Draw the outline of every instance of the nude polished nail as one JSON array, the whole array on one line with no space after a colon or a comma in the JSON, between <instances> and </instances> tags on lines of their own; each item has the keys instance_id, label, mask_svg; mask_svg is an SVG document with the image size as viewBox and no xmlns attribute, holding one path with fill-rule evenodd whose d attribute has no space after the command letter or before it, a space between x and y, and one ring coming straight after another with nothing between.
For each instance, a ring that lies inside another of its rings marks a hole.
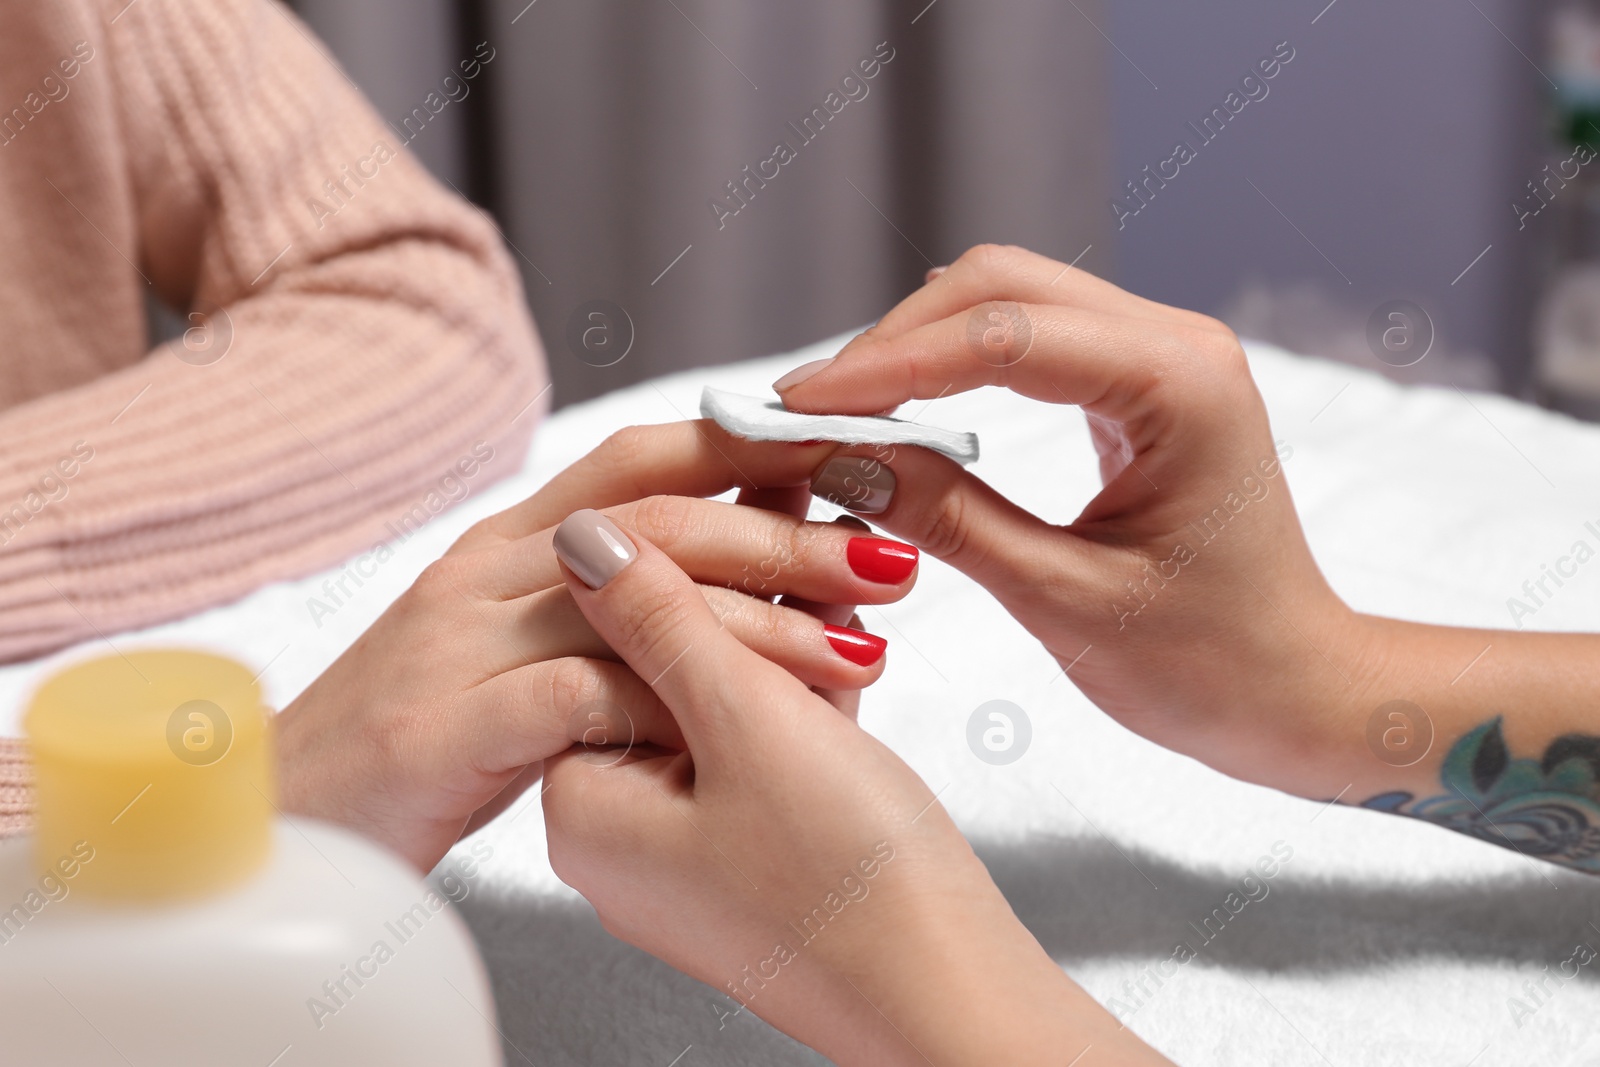
<instances>
[{"instance_id":1,"label":"nude polished nail","mask_svg":"<svg viewBox=\"0 0 1600 1067\"><path fill-rule=\"evenodd\" d=\"M774 382L772 388L780 394L786 390L793 387L810 378L833 362L833 356L806 363L788 372Z\"/></svg>"},{"instance_id":2,"label":"nude polished nail","mask_svg":"<svg viewBox=\"0 0 1600 1067\"><path fill-rule=\"evenodd\" d=\"M638 556L635 545L612 521L593 509L583 509L570 514L557 528L553 540L553 546L558 558L592 589L600 589Z\"/></svg>"},{"instance_id":3,"label":"nude polished nail","mask_svg":"<svg viewBox=\"0 0 1600 1067\"><path fill-rule=\"evenodd\" d=\"M824 632L829 643L839 655L860 666L871 666L881 659L887 647L886 640L875 635L852 628L828 624L824 626Z\"/></svg>"},{"instance_id":4,"label":"nude polished nail","mask_svg":"<svg viewBox=\"0 0 1600 1067\"><path fill-rule=\"evenodd\" d=\"M881 462L870 457L836 457L828 462L812 481L811 493L840 507L864 514L877 514L886 510L890 504L896 483L894 474Z\"/></svg>"}]
</instances>

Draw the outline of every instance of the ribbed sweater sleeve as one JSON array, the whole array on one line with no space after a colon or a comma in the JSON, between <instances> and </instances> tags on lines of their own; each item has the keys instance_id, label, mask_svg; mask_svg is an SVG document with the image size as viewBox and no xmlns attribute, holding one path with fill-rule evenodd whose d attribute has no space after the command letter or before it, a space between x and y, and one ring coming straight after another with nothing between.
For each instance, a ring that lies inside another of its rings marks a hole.
<instances>
[{"instance_id":1,"label":"ribbed sweater sleeve","mask_svg":"<svg viewBox=\"0 0 1600 1067\"><path fill-rule=\"evenodd\" d=\"M172 304L201 312L186 338L116 367L115 354L93 354L108 370L0 412L0 660L31 656L68 643L191 613L273 580L312 572L384 537L383 526L420 500L482 441L496 450L472 489L513 472L544 406L545 372L516 274L491 224L428 177L294 16L270 0L110 0L84 8L81 24L52 28L63 55L79 35L93 48L68 97L0 151L0 165L21 145L42 161L35 192L43 218L36 236L87 254L79 282L37 296L139 331L142 278ZM10 353L6 360L52 361L50 338L35 338L36 350ZM63 362L63 375L83 377L82 356ZM55 53L35 58L46 71Z\"/></svg>"},{"instance_id":2,"label":"ribbed sweater sleeve","mask_svg":"<svg viewBox=\"0 0 1600 1067\"><path fill-rule=\"evenodd\" d=\"M0 661L192 613L274 580L310 573L389 536L384 527L426 499L482 441L495 456L471 481L473 491L514 472L548 403L545 369L516 274L491 223L429 178L404 147L408 132L385 126L301 23L274 0L51 0L0 0L8 29L0 38L0 406ZM0 836L26 827L30 807L26 745L0 738ZM200 315L185 340L144 352L146 295Z\"/></svg>"}]
</instances>

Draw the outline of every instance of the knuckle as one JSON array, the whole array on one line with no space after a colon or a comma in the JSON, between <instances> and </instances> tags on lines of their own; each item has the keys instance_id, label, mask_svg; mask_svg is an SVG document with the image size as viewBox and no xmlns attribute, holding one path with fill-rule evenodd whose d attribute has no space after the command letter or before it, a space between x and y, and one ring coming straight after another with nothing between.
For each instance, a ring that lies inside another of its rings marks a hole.
<instances>
[{"instance_id":1,"label":"knuckle","mask_svg":"<svg viewBox=\"0 0 1600 1067\"><path fill-rule=\"evenodd\" d=\"M761 602L751 601L740 610L740 627L743 639L748 645L763 653L771 653L783 648L787 645L791 629L791 609L778 607Z\"/></svg>"},{"instance_id":2,"label":"knuckle","mask_svg":"<svg viewBox=\"0 0 1600 1067\"><path fill-rule=\"evenodd\" d=\"M455 540L447 551L447 554L460 553L493 541L502 540L494 521L499 515L477 521Z\"/></svg>"},{"instance_id":3,"label":"knuckle","mask_svg":"<svg viewBox=\"0 0 1600 1067\"><path fill-rule=\"evenodd\" d=\"M1238 370L1243 370L1247 367L1248 361L1243 345L1231 330L1219 323L1219 330L1213 335L1211 343L1219 358L1226 366Z\"/></svg>"},{"instance_id":4,"label":"knuckle","mask_svg":"<svg viewBox=\"0 0 1600 1067\"><path fill-rule=\"evenodd\" d=\"M1194 327L1208 334L1225 337L1233 337L1233 331L1224 323L1215 317L1198 312L1188 312Z\"/></svg>"},{"instance_id":5,"label":"knuckle","mask_svg":"<svg viewBox=\"0 0 1600 1067\"><path fill-rule=\"evenodd\" d=\"M683 497L659 495L642 498L634 504L631 517L638 528L651 542L666 551L681 542L693 525L691 510L695 502Z\"/></svg>"},{"instance_id":6,"label":"knuckle","mask_svg":"<svg viewBox=\"0 0 1600 1067\"><path fill-rule=\"evenodd\" d=\"M970 248L959 257L958 263L980 274L991 274L1003 271L1010 263L1014 253L1003 245L992 243L983 243Z\"/></svg>"},{"instance_id":7,"label":"knuckle","mask_svg":"<svg viewBox=\"0 0 1600 1067\"><path fill-rule=\"evenodd\" d=\"M656 446L656 427L640 425L630 425L614 431L591 454L592 461L605 471L615 474L626 474L638 470Z\"/></svg>"},{"instance_id":8,"label":"knuckle","mask_svg":"<svg viewBox=\"0 0 1600 1067\"><path fill-rule=\"evenodd\" d=\"M1229 382L1242 375L1248 376L1248 360L1243 347L1235 333L1223 323L1214 319L1207 319L1186 332L1184 337L1174 339L1176 348L1182 351L1183 356L1192 361L1198 356L1199 370L1215 382ZM1218 376L1219 370L1228 372Z\"/></svg>"},{"instance_id":9,"label":"knuckle","mask_svg":"<svg viewBox=\"0 0 1600 1067\"><path fill-rule=\"evenodd\" d=\"M652 427L639 424L632 424L613 431L606 439L602 447L615 456L622 458L629 458L642 454L649 444Z\"/></svg>"},{"instance_id":10,"label":"knuckle","mask_svg":"<svg viewBox=\"0 0 1600 1067\"><path fill-rule=\"evenodd\" d=\"M996 384L1006 385L1008 370L1026 356L1033 346L1033 322L1026 307L1016 302L990 299L977 305L969 315L967 326L967 341L976 355L1000 373Z\"/></svg>"},{"instance_id":11,"label":"knuckle","mask_svg":"<svg viewBox=\"0 0 1600 1067\"><path fill-rule=\"evenodd\" d=\"M920 545L930 554L941 559L949 559L961 555L967 550L968 534L966 527L967 506L962 493L954 491L945 491L931 506L924 519Z\"/></svg>"},{"instance_id":12,"label":"knuckle","mask_svg":"<svg viewBox=\"0 0 1600 1067\"><path fill-rule=\"evenodd\" d=\"M470 585L470 567L463 562L465 556L459 555L445 555L428 564L419 575L412 587L414 593L426 603L434 604L443 599L456 599L465 594Z\"/></svg>"},{"instance_id":13,"label":"knuckle","mask_svg":"<svg viewBox=\"0 0 1600 1067\"><path fill-rule=\"evenodd\" d=\"M601 694L601 682L589 661L568 657L554 662L545 674L546 700L545 706L561 711L576 709L598 698Z\"/></svg>"},{"instance_id":14,"label":"knuckle","mask_svg":"<svg viewBox=\"0 0 1600 1067\"><path fill-rule=\"evenodd\" d=\"M808 559L816 554L819 541L823 534L823 526L802 521L781 521L776 523L773 535L773 560L780 572L788 572L794 576L804 575Z\"/></svg>"}]
</instances>

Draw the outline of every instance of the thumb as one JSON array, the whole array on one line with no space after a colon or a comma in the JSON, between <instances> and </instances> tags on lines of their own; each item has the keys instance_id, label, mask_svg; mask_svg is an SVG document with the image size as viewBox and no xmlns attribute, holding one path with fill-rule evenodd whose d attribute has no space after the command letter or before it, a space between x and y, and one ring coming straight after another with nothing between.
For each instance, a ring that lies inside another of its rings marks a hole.
<instances>
[{"instance_id":1,"label":"thumb","mask_svg":"<svg viewBox=\"0 0 1600 1067\"><path fill-rule=\"evenodd\" d=\"M600 636L653 689L676 718L691 753L708 755L725 746L747 747L752 733L768 726L787 707L818 699L793 675L754 652L727 631L705 601L698 588L670 558L643 538L632 536L599 512L587 509L572 513L555 530L553 548L566 569L568 586L579 609Z\"/></svg>"}]
</instances>

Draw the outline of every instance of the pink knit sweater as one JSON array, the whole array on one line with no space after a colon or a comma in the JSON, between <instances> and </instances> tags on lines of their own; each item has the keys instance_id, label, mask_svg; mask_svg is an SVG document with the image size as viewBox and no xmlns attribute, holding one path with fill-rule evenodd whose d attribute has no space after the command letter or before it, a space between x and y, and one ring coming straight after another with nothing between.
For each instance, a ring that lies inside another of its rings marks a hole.
<instances>
[{"instance_id":1,"label":"pink knit sweater","mask_svg":"<svg viewBox=\"0 0 1600 1067\"><path fill-rule=\"evenodd\" d=\"M482 440L507 459L484 470L474 489L512 471L547 403L545 371L516 275L490 222L430 180L299 21L274 0L0 0L0 485L0 659L15 659L185 614L237 597L266 582L312 572L380 539L385 522L406 511ZM25 757L15 742L0 743L0 833L26 816ZM146 352L144 299L148 293L195 314L184 340Z\"/></svg>"}]
</instances>

